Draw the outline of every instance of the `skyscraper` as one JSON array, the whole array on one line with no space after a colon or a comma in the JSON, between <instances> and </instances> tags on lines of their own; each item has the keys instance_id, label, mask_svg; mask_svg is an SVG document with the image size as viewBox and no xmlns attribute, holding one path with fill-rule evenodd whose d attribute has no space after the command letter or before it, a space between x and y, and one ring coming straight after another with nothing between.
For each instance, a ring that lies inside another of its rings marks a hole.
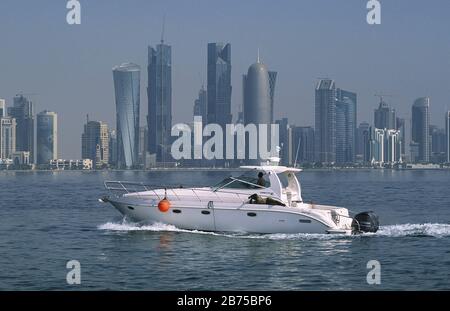
<instances>
[{"instance_id":1,"label":"skyscraper","mask_svg":"<svg viewBox=\"0 0 450 311\"><path fill-rule=\"evenodd\" d=\"M440 128L434 125L430 125L430 138L431 136L430 143L430 162L435 163L444 163L446 160L446 138L445 129Z\"/></svg>"},{"instance_id":2,"label":"skyscraper","mask_svg":"<svg viewBox=\"0 0 450 311\"><path fill-rule=\"evenodd\" d=\"M332 163L336 162L336 92L334 80L326 79L320 79L316 87L315 94L315 150L316 162Z\"/></svg>"},{"instance_id":3,"label":"skyscraper","mask_svg":"<svg viewBox=\"0 0 450 311\"><path fill-rule=\"evenodd\" d=\"M148 85L147 89L148 101L148 114L147 118L148 128L148 151L152 154L156 154L156 158L158 162L165 162L171 160L171 138L172 116L172 75L171 52L171 46L164 43L163 38L160 44L157 45L156 48L148 47Z\"/></svg>"},{"instance_id":4,"label":"skyscraper","mask_svg":"<svg viewBox=\"0 0 450 311\"><path fill-rule=\"evenodd\" d=\"M368 122L361 122L357 130L357 141L356 145L357 147L357 155L358 161L364 162L365 163L370 162L370 146L371 128Z\"/></svg>"},{"instance_id":5,"label":"skyscraper","mask_svg":"<svg viewBox=\"0 0 450 311\"><path fill-rule=\"evenodd\" d=\"M416 160L419 162L427 163L430 159L430 136L429 132L430 126L430 116L429 109L430 101L428 97L417 98L412 107L412 141L418 144L418 157Z\"/></svg>"},{"instance_id":6,"label":"skyscraper","mask_svg":"<svg viewBox=\"0 0 450 311\"><path fill-rule=\"evenodd\" d=\"M0 99L0 118L5 117L6 115L6 101L4 99Z\"/></svg>"},{"instance_id":7,"label":"skyscraper","mask_svg":"<svg viewBox=\"0 0 450 311\"><path fill-rule=\"evenodd\" d=\"M118 154L118 166L121 168L129 168L136 167L138 163L139 133L139 120L140 98L140 66L130 63L125 63L113 68L113 76L115 92L117 126L116 127L117 132Z\"/></svg>"},{"instance_id":8,"label":"skyscraper","mask_svg":"<svg viewBox=\"0 0 450 311\"><path fill-rule=\"evenodd\" d=\"M0 159L11 159L13 154L16 150L16 122L14 118L8 117L0 117Z\"/></svg>"},{"instance_id":9,"label":"skyscraper","mask_svg":"<svg viewBox=\"0 0 450 311\"><path fill-rule=\"evenodd\" d=\"M396 122L395 109L391 108L386 102L384 102L382 97L381 96L379 106L374 112L374 124L375 128L382 129L396 129Z\"/></svg>"},{"instance_id":10,"label":"skyscraper","mask_svg":"<svg viewBox=\"0 0 450 311\"><path fill-rule=\"evenodd\" d=\"M356 127L357 123L356 117L357 113L357 94L352 92L347 91L337 88L336 113L336 163L351 163L355 162L356 148Z\"/></svg>"},{"instance_id":11,"label":"skyscraper","mask_svg":"<svg viewBox=\"0 0 450 311\"><path fill-rule=\"evenodd\" d=\"M148 135L148 128L144 126L141 126L139 130L139 150L138 155L139 159L139 163L145 170L145 165L146 159L148 152L148 140L149 142Z\"/></svg>"},{"instance_id":12,"label":"skyscraper","mask_svg":"<svg viewBox=\"0 0 450 311\"><path fill-rule=\"evenodd\" d=\"M383 129L373 128L371 132L370 149L370 157L373 164L379 164L381 167L385 164L394 164L399 162L401 158L400 149L400 132L396 130L390 129Z\"/></svg>"},{"instance_id":13,"label":"skyscraper","mask_svg":"<svg viewBox=\"0 0 450 311\"><path fill-rule=\"evenodd\" d=\"M446 115L445 116L445 122L446 140L446 162L449 163L450 163L450 111L447 111Z\"/></svg>"},{"instance_id":14,"label":"skyscraper","mask_svg":"<svg viewBox=\"0 0 450 311\"><path fill-rule=\"evenodd\" d=\"M277 72L273 71L268 71L269 81L269 89L271 108L271 119L273 122L274 118L274 107L275 91L277 76Z\"/></svg>"},{"instance_id":15,"label":"skyscraper","mask_svg":"<svg viewBox=\"0 0 450 311\"><path fill-rule=\"evenodd\" d=\"M109 165L116 167L117 165L117 156L118 152L117 141L117 135L115 130L111 130L109 133Z\"/></svg>"},{"instance_id":16,"label":"skyscraper","mask_svg":"<svg viewBox=\"0 0 450 311\"><path fill-rule=\"evenodd\" d=\"M251 65L249 68L245 79L244 92L245 96L244 101L244 125L253 124L259 129L259 125L265 124L267 126L268 142L269 145L270 133L270 126L272 123L271 106L270 89L269 76L266 64L261 63L258 56L257 62ZM257 159L249 159L247 163L259 164L263 160L267 159L260 159L260 151L259 138L258 141L258 155ZM249 145L250 141L248 139L246 143L246 149ZM271 146L267 145L267 151Z\"/></svg>"},{"instance_id":17,"label":"skyscraper","mask_svg":"<svg viewBox=\"0 0 450 311\"><path fill-rule=\"evenodd\" d=\"M44 111L37 114L37 164L49 164L50 160L56 159L58 158L57 139L57 114L54 112L48 111Z\"/></svg>"},{"instance_id":18,"label":"skyscraper","mask_svg":"<svg viewBox=\"0 0 450 311\"><path fill-rule=\"evenodd\" d=\"M87 120L87 122L84 126L84 131L82 135L82 159L91 159L93 162L93 167L97 168L101 168L109 164L109 135L108 126L105 122L99 121L91 121Z\"/></svg>"},{"instance_id":19,"label":"skyscraper","mask_svg":"<svg viewBox=\"0 0 450 311\"><path fill-rule=\"evenodd\" d=\"M194 111L193 113L194 117L197 116L201 116L202 118L202 122L205 123L207 122L207 92L204 88L204 86L201 86L203 87L199 90L198 97L195 101L194 106Z\"/></svg>"},{"instance_id":20,"label":"skyscraper","mask_svg":"<svg viewBox=\"0 0 450 311\"><path fill-rule=\"evenodd\" d=\"M231 123L232 119L231 110L231 95L232 91L231 80L231 44L215 43L208 43L207 76L207 95L208 99L207 118L207 123L216 123L220 125L225 129L225 125Z\"/></svg>"},{"instance_id":21,"label":"skyscraper","mask_svg":"<svg viewBox=\"0 0 450 311\"><path fill-rule=\"evenodd\" d=\"M13 103L13 107L8 107L8 115L11 117L16 119L16 151L26 151L30 152L30 159L34 164L34 105L32 102L22 95L15 95Z\"/></svg>"},{"instance_id":22,"label":"skyscraper","mask_svg":"<svg viewBox=\"0 0 450 311\"><path fill-rule=\"evenodd\" d=\"M406 123L405 119L397 117L396 120L396 130L399 131L399 136L401 149L400 152L403 160L406 156Z\"/></svg>"}]
</instances>

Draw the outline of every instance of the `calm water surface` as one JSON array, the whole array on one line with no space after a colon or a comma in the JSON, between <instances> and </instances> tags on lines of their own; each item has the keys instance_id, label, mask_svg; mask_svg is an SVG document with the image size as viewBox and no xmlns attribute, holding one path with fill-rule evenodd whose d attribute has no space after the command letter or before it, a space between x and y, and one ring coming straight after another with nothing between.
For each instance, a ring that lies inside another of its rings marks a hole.
<instances>
[{"instance_id":1,"label":"calm water surface","mask_svg":"<svg viewBox=\"0 0 450 311\"><path fill-rule=\"evenodd\" d=\"M191 232L160 224L143 226L123 221L118 212L109 205L98 203L97 199L106 193L103 187L103 180L141 181L152 184L214 184L230 173L221 172L0 172L0 290L102 290L106 289L129 290L303 290L351 289L355 290L404 289L450 289L450 171L308 171L301 173L304 200L343 206L355 211L373 210L380 216L381 230L373 235L347 237L342 236L292 234L246 235ZM71 286L66 284L66 262L73 259L81 262L81 285ZM381 264L381 285L367 285L367 261L377 259Z\"/></svg>"}]
</instances>

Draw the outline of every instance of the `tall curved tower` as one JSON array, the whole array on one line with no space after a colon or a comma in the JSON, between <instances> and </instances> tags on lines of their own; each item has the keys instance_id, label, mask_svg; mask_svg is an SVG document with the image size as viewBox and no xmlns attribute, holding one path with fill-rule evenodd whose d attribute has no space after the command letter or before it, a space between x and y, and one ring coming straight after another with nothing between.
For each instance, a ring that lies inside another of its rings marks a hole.
<instances>
[{"instance_id":1,"label":"tall curved tower","mask_svg":"<svg viewBox=\"0 0 450 311\"><path fill-rule=\"evenodd\" d=\"M270 127L273 122L270 86L269 73L266 65L260 62L259 56L257 62L251 65L248 70L247 75L244 75L244 103L243 107L244 117L244 125L253 124L257 127L261 124L267 124L268 145L270 141ZM247 161L250 164L259 164L263 159L259 159L259 151L260 147L258 143L258 159L254 159ZM249 141L245 144L248 146Z\"/></svg>"},{"instance_id":2,"label":"tall curved tower","mask_svg":"<svg viewBox=\"0 0 450 311\"><path fill-rule=\"evenodd\" d=\"M140 68L137 64L125 63L113 68L113 76L115 92L117 128L118 160L118 166L122 168L130 168L135 167L138 163L139 129L140 88Z\"/></svg>"}]
</instances>

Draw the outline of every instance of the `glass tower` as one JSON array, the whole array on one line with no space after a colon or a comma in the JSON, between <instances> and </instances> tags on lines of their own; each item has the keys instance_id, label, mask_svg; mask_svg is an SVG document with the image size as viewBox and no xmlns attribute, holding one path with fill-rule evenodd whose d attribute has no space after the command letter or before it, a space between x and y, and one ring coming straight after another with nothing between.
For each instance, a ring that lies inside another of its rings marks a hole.
<instances>
[{"instance_id":1,"label":"glass tower","mask_svg":"<svg viewBox=\"0 0 450 311\"><path fill-rule=\"evenodd\" d=\"M316 87L315 94L315 156L317 162L330 163L334 163L336 159L336 92L334 80L326 79L320 79Z\"/></svg>"},{"instance_id":2,"label":"glass tower","mask_svg":"<svg viewBox=\"0 0 450 311\"><path fill-rule=\"evenodd\" d=\"M355 162L356 148L356 128L357 94L352 92L347 91L337 88L336 115L336 163L351 163Z\"/></svg>"},{"instance_id":3,"label":"glass tower","mask_svg":"<svg viewBox=\"0 0 450 311\"><path fill-rule=\"evenodd\" d=\"M37 114L37 164L49 164L50 160L57 159L58 150L57 149L57 116L56 112L46 111Z\"/></svg>"},{"instance_id":4,"label":"glass tower","mask_svg":"<svg viewBox=\"0 0 450 311\"><path fill-rule=\"evenodd\" d=\"M152 154L156 154L156 161L161 162L170 161L172 114L172 77L171 54L171 46L165 44L161 39L161 43L156 46L156 48L148 47L148 85L147 89L148 101L148 114L147 118L148 128L148 151Z\"/></svg>"},{"instance_id":5,"label":"glass tower","mask_svg":"<svg viewBox=\"0 0 450 311\"><path fill-rule=\"evenodd\" d=\"M130 63L125 63L113 68L113 76L115 92L117 131L118 157L118 166L121 168L129 168L136 167L138 163L139 129L140 90L140 66Z\"/></svg>"},{"instance_id":6,"label":"glass tower","mask_svg":"<svg viewBox=\"0 0 450 311\"><path fill-rule=\"evenodd\" d=\"M207 63L207 90L208 104L207 115L208 113L207 123L216 123L225 128L225 125L231 123L232 118L231 113L231 95L232 91L231 82L231 44L215 43L209 43L207 52L208 56Z\"/></svg>"},{"instance_id":7,"label":"glass tower","mask_svg":"<svg viewBox=\"0 0 450 311\"><path fill-rule=\"evenodd\" d=\"M430 150L430 116L429 109L430 101L428 97L417 98L412 107L412 141L418 144L418 156L417 161L425 163L429 162Z\"/></svg>"},{"instance_id":8,"label":"glass tower","mask_svg":"<svg viewBox=\"0 0 450 311\"><path fill-rule=\"evenodd\" d=\"M26 151L30 152L30 156L31 162L34 162L34 108L34 104L24 96L20 94L15 96L13 102L13 107L8 107L8 115L11 117L16 119L16 151Z\"/></svg>"}]
</instances>

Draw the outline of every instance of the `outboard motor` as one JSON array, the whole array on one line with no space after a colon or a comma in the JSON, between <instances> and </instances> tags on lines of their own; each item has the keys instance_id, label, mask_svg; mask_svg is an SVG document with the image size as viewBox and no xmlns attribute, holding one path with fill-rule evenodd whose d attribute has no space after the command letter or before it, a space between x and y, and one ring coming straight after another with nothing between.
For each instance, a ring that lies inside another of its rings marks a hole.
<instances>
[{"instance_id":1,"label":"outboard motor","mask_svg":"<svg viewBox=\"0 0 450 311\"><path fill-rule=\"evenodd\" d=\"M358 214L354 217L351 225L353 233L357 233L370 232L374 233L378 231L379 225L379 219L377 215L373 212L371 211L366 211L368 212L363 212Z\"/></svg>"}]
</instances>

